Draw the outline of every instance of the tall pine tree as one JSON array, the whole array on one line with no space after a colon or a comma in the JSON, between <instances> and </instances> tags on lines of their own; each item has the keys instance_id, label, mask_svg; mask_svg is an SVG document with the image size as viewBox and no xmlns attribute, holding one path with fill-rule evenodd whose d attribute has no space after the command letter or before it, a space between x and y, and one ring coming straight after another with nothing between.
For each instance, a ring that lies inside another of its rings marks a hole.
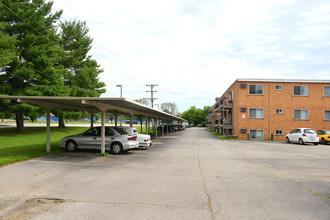
<instances>
[{"instance_id":1,"label":"tall pine tree","mask_svg":"<svg viewBox=\"0 0 330 220\"><path fill-rule=\"evenodd\" d=\"M61 30L60 35L60 43L63 48L60 63L66 70L66 74L64 77L65 83L70 86L70 96L89 97L98 97L105 92L104 83L99 81L99 74L103 72L96 60L94 60L88 54L92 46L93 39L88 36L89 30L84 22L74 20L70 21L61 22L60 26ZM64 119L65 113L58 110L53 113L59 117L59 127L64 127Z\"/></svg>"},{"instance_id":2,"label":"tall pine tree","mask_svg":"<svg viewBox=\"0 0 330 220\"><path fill-rule=\"evenodd\" d=\"M64 68L58 64L59 56L61 49L59 43L59 37L56 33L55 25L63 11L52 13L51 9L53 4L53 1L46 2L43 0L1 0L0 5L0 23L5 23L3 32L14 38L15 56L12 56L10 53L4 52L6 57L10 57L10 62L6 65L1 67L2 76L1 81L0 93L10 95L51 96L68 95L69 92L64 85L63 80ZM9 108L13 111L15 111L16 117L17 131L24 131L24 115L31 111L31 106L16 103L12 101Z\"/></svg>"}]
</instances>

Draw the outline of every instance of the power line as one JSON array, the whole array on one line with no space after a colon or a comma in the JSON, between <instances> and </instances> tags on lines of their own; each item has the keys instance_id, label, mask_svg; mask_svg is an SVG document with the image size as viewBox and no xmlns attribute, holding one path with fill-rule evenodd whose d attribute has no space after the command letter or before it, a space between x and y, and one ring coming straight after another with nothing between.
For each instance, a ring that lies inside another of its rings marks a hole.
<instances>
[{"instance_id":1,"label":"power line","mask_svg":"<svg viewBox=\"0 0 330 220\"><path fill-rule=\"evenodd\" d=\"M12 10L4 4L1 1L1 4L5 7L12 13L18 17L22 22L26 24L34 30L42 37L48 41L49 41L49 38L48 38L41 33L35 28L26 21ZM99 53L103 56L115 66L119 69L121 69L118 66L109 59L103 54L101 52ZM32 53L32 54L36 55L35 53L28 50L24 47L20 45L23 48L28 52ZM112 66L108 65L111 66L109 67L115 70ZM42 73L45 75L48 75L46 74ZM121 71L123 72L122 69ZM130 77L132 77L131 75Z\"/></svg>"},{"instance_id":2,"label":"power line","mask_svg":"<svg viewBox=\"0 0 330 220\"><path fill-rule=\"evenodd\" d=\"M38 34L49 42L49 38L40 33L39 31L32 26L26 21L21 17L9 8L1 2L1 4L5 6L9 11L15 15L22 21L30 27L37 32L38 32ZM29 50L23 46L19 44L17 45L21 47L26 51L32 54L33 54L38 57L39 55L34 52ZM78 79L76 78L75 80L79 80L80 82L85 83L85 82L81 80L78 77Z\"/></svg>"},{"instance_id":3,"label":"power line","mask_svg":"<svg viewBox=\"0 0 330 220\"><path fill-rule=\"evenodd\" d=\"M69 85L66 83L47 74L42 72L42 71L36 69L16 59L15 59L0 51L1 54L13 60L14 61L15 61L26 67L35 71L52 79L59 82L63 83L63 85L65 85L69 87L80 91L86 94L93 96L93 94L83 90L77 87L70 85ZM89 90L91 91L93 90L87 89L85 90Z\"/></svg>"},{"instance_id":4,"label":"power line","mask_svg":"<svg viewBox=\"0 0 330 220\"><path fill-rule=\"evenodd\" d=\"M118 65L111 60L100 51L96 48L92 48L95 50L99 53L107 60L112 64L121 72L125 74L129 77L141 82L142 83L144 83L144 80L136 76L136 74L126 66L126 64L119 59L107 46L107 45L102 42L92 30L89 30L99 42L103 45L105 49L107 49L114 58L119 61L119 63L132 73L132 74L123 69ZM67 7L78 19L82 20L68 4L63 0L62 1ZM110 66L109 67L116 71L112 66L107 63L105 64Z\"/></svg>"},{"instance_id":5,"label":"power line","mask_svg":"<svg viewBox=\"0 0 330 220\"><path fill-rule=\"evenodd\" d=\"M158 86L158 84L152 84L148 85L149 84L145 85L151 87L151 91L146 91L147 93L150 92L151 94L151 98L147 98L151 100L151 105L153 109L153 102L155 99L159 99L158 98L154 98L153 94L156 92L159 92L155 90L152 89L156 86Z\"/></svg>"},{"instance_id":6,"label":"power line","mask_svg":"<svg viewBox=\"0 0 330 220\"><path fill-rule=\"evenodd\" d=\"M38 34L49 42L49 38L45 36L41 33L35 28L26 21L12 10L3 3L1 1L0 3L12 13L18 17L22 22L26 24L38 33ZM39 73L49 77L55 80L59 81L61 80L58 80L49 75L38 70L29 66L24 63L12 58L5 54L0 51L2 54L13 60L18 62L27 67L34 70ZM82 91L82 92L92 96L94 95L91 93L89 93L77 87L72 86L67 84L68 83L63 82L64 84L65 85L66 85L77 90ZM25 51L35 55L38 56L40 55L35 54L37 53L31 51L27 49L23 46L19 44L18 46L19 46L26 50ZM79 79L75 79L75 80L79 80L81 82L85 82ZM92 90L88 89L85 90L90 90L92 93Z\"/></svg>"}]
</instances>

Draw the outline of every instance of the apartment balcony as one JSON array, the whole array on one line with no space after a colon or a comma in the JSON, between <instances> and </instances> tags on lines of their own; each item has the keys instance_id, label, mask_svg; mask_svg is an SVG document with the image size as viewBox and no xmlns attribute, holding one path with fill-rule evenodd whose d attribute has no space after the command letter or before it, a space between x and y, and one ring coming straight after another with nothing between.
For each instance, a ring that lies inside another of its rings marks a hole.
<instances>
[{"instance_id":1,"label":"apartment balcony","mask_svg":"<svg viewBox=\"0 0 330 220\"><path fill-rule=\"evenodd\" d=\"M220 122L220 127L222 127L224 129L233 129L233 127L232 120L224 119L225 120L221 119Z\"/></svg>"},{"instance_id":2,"label":"apartment balcony","mask_svg":"<svg viewBox=\"0 0 330 220\"><path fill-rule=\"evenodd\" d=\"M222 100L222 102L220 102L220 106L218 110L219 111L223 110L224 109L232 109L233 107L233 102L232 100L228 100L224 99L226 100Z\"/></svg>"}]
</instances>

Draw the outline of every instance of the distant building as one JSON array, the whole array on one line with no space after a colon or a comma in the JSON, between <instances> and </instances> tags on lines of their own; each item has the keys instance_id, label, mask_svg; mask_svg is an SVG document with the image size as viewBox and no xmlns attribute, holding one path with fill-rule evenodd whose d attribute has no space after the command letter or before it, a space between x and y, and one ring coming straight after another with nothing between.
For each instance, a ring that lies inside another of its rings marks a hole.
<instances>
[{"instance_id":1,"label":"distant building","mask_svg":"<svg viewBox=\"0 0 330 220\"><path fill-rule=\"evenodd\" d=\"M291 80L281 79L237 79L224 93L211 108L206 118L207 123L207 127L224 135L228 134L239 139L250 139L285 140L285 135L294 128L303 127L312 128L315 130L323 129L330 130L330 80L303 80L295 79Z\"/></svg>"}]
</instances>

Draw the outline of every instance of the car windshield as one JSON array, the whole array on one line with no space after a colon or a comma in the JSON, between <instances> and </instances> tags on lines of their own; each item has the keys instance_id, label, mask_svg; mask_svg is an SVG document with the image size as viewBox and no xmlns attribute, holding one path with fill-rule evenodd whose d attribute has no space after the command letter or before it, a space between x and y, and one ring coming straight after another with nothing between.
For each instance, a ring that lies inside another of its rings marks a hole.
<instances>
[{"instance_id":1,"label":"car windshield","mask_svg":"<svg viewBox=\"0 0 330 220\"><path fill-rule=\"evenodd\" d=\"M121 128L115 127L113 128L120 134L122 135L129 134Z\"/></svg>"},{"instance_id":2,"label":"car windshield","mask_svg":"<svg viewBox=\"0 0 330 220\"><path fill-rule=\"evenodd\" d=\"M99 132L97 131L100 130L96 127L94 128L89 129L81 134L84 136L97 136Z\"/></svg>"},{"instance_id":3,"label":"car windshield","mask_svg":"<svg viewBox=\"0 0 330 220\"><path fill-rule=\"evenodd\" d=\"M304 133L309 134L315 134L316 132L312 129L304 129Z\"/></svg>"}]
</instances>

